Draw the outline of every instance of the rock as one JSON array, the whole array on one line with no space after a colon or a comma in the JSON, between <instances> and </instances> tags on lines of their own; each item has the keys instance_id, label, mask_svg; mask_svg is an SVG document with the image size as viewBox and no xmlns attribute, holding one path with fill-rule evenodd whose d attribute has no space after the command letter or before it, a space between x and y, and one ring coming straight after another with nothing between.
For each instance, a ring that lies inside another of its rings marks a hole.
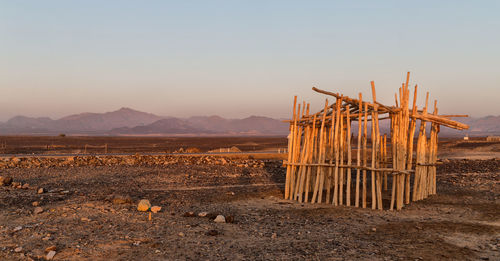
<instances>
[{"instance_id":1,"label":"rock","mask_svg":"<svg viewBox=\"0 0 500 261\"><path fill-rule=\"evenodd\" d=\"M46 254L47 253L51 251L54 251L58 248L54 245L50 246L45 249Z\"/></svg>"},{"instance_id":2,"label":"rock","mask_svg":"<svg viewBox=\"0 0 500 261\"><path fill-rule=\"evenodd\" d=\"M139 201L137 208L138 211L142 211L143 212L148 211L151 207L151 202L150 204L149 200L143 199Z\"/></svg>"},{"instance_id":3,"label":"rock","mask_svg":"<svg viewBox=\"0 0 500 261\"><path fill-rule=\"evenodd\" d=\"M21 183L17 182L11 182L11 186L15 188L17 188L21 186Z\"/></svg>"},{"instance_id":4,"label":"rock","mask_svg":"<svg viewBox=\"0 0 500 261\"><path fill-rule=\"evenodd\" d=\"M226 216L225 219L226 223L234 223L234 217L230 215L228 216Z\"/></svg>"},{"instance_id":5,"label":"rock","mask_svg":"<svg viewBox=\"0 0 500 261\"><path fill-rule=\"evenodd\" d=\"M183 237L186 235L182 232L180 232L179 231L178 236Z\"/></svg>"},{"instance_id":6,"label":"rock","mask_svg":"<svg viewBox=\"0 0 500 261\"><path fill-rule=\"evenodd\" d=\"M24 249L22 247L18 247L13 250L17 253L18 253L22 251Z\"/></svg>"},{"instance_id":7,"label":"rock","mask_svg":"<svg viewBox=\"0 0 500 261\"><path fill-rule=\"evenodd\" d=\"M215 223L226 223L226 220L224 216L222 215L218 215L214 220Z\"/></svg>"},{"instance_id":8,"label":"rock","mask_svg":"<svg viewBox=\"0 0 500 261\"><path fill-rule=\"evenodd\" d=\"M13 180L12 177L0 177L0 185L7 186L11 185Z\"/></svg>"},{"instance_id":9,"label":"rock","mask_svg":"<svg viewBox=\"0 0 500 261\"><path fill-rule=\"evenodd\" d=\"M206 232L206 235L211 236L216 236L220 234L217 230L210 230Z\"/></svg>"},{"instance_id":10,"label":"rock","mask_svg":"<svg viewBox=\"0 0 500 261\"><path fill-rule=\"evenodd\" d=\"M194 212L187 212L183 214L183 217L195 217L196 216Z\"/></svg>"},{"instance_id":11,"label":"rock","mask_svg":"<svg viewBox=\"0 0 500 261\"><path fill-rule=\"evenodd\" d=\"M152 206L151 208L151 212L156 213L158 213L161 209L161 207L159 206Z\"/></svg>"},{"instance_id":12,"label":"rock","mask_svg":"<svg viewBox=\"0 0 500 261\"><path fill-rule=\"evenodd\" d=\"M82 216L81 221L86 221L87 222L91 221L89 218L83 217Z\"/></svg>"},{"instance_id":13,"label":"rock","mask_svg":"<svg viewBox=\"0 0 500 261\"><path fill-rule=\"evenodd\" d=\"M47 260L52 260L56 254L56 251L51 251L47 254L46 259Z\"/></svg>"},{"instance_id":14,"label":"rock","mask_svg":"<svg viewBox=\"0 0 500 261\"><path fill-rule=\"evenodd\" d=\"M26 184L23 184L21 188L24 189L29 189L29 187L30 187L28 183L24 183Z\"/></svg>"},{"instance_id":15,"label":"rock","mask_svg":"<svg viewBox=\"0 0 500 261\"><path fill-rule=\"evenodd\" d=\"M33 212L33 214L36 214L34 215L42 213L44 211L43 208L39 207L36 207Z\"/></svg>"},{"instance_id":16,"label":"rock","mask_svg":"<svg viewBox=\"0 0 500 261\"><path fill-rule=\"evenodd\" d=\"M34 201L33 203L32 201L32 206L35 207L39 206L39 202L38 201Z\"/></svg>"},{"instance_id":17,"label":"rock","mask_svg":"<svg viewBox=\"0 0 500 261\"><path fill-rule=\"evenodd\" d=\"M21 230L24 228L22 226L18 226L14 228L13 231L14 232L16 232Z\"/></svg>"},{"instance_id":18,"label":"rock","mask_svg":"<svg viewBox=\"0 0 500 261\"><path fill-rule=\"evenodd\" d=\"M37 192L38 194L42 194L45 193L45 189L43 188L39 188Z\"/></svg>"},{"instance_id":19,"label":"rock","mask_svg":"<svg viewBox=\"0 0 500 261\"><path fill-rule=\"evenodd\" d=\"M201 212L197 214L199 215L197 216L202 217L206 217L208 214L208 212Z\"/></svg>"},{"instance_id":20,"label":"rock","mask_svg":"<svg viewBox=\"0 0 500 261\"><path fill-rule=\"evenodd\" d=\"M375 228L370 229L374 232L376 232L378 230Z\"/></svg>"},{"instance_id":21,"label":"rock","mask_svg":"<svg viewBox=\"0 0 500 261\"><path fill-rule=\"evenodd\" d=\"M113 197L112 202L114 204L131 204L133 201L131 197L129 196L117 195Z\"/></svg>"},{"instance_id":22,"label":"rock","mask_svg":"<svg viewBox=\"0 0 500 261\"><path fill-rule=\"evenodd\" d=\"M277 234L275 233L273 233L271 237L272 239L276 239L277 238Z\"/></svg>"}]
</instances>

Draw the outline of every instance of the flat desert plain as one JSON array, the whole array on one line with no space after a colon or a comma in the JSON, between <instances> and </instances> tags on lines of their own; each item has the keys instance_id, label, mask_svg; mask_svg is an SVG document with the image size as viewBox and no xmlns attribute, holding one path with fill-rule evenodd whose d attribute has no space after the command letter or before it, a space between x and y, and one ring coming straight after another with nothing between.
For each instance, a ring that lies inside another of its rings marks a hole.
<instances>
[{"instance_id":1,"label":"flat desert plain","mask_svg":"<svg viewBox=\"0 0 500 261\"><path fill-rule=\"evenodd\" d=\"M400 211L383 211L325 204L300 203L283 199L286 170L282 165L283 154L253 154L249 151L286 147L286 139L266 140L247 138L190 141L186 139L169 147L172 151L182 147L197 147L203 152L211 149L235 146L250 153L221 155L141 155L140 151L124 148L122 152L139 153L131 156L115 155L84 156L70 155L76 151L58 151L69 156L47 157L8 156L0 162L0 177L12 177L12 183L0 187L0 260L43 260L52 256L54 260L302 260L500 260L500 143L476 141L443 140L440 146L440 159L442 164L438 166L437 195L407 205ZM156 213L138 211L137 206L140 199L147 199L154 206L160 206L161 210ZM27 144L6 153L54 153L45 147L45 152L31 150ZM96 139L108 139L107 144L113 144L112 139L84 137L78 145L96 143ZM37 142L34 137L31 144L48 145L45 139ZM224 216L226 222L216 222L218 214ZM122 138L132 140L140 147L140 138ZM384 203L390 195L384 191ZM168 149L161 146L158 152Z\"/></svg>"}]
</instances>

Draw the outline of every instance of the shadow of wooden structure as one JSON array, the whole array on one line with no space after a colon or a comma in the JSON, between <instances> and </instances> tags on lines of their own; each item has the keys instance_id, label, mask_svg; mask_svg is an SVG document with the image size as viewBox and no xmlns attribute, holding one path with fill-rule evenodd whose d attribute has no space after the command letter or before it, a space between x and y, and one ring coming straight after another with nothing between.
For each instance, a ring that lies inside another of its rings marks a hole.
<instances>
[{"instance_id":1,"label":"shadow of wooden structure","mask_svg":"<svg viewBox=\"0 0 500 261\"><path fill-rule=\"evenodd\" d=\"M371 82L372 92L372 102L364 101L361 93L357 99L312 87L317 92L334 98L332 105L326 100L323 110L316 113L310 113L308 103L298 104L296 95L293 106L293 118L290 122L290 133L288 137L288 159L284 163L287 167L285 193L285 198L305 202L352 206L366 208L369 203L372 209L400 209L411 201L421 200L436 193L436 173L438 137L440 125L461 130L469 129L468 125L452 120L453 117L468 117L464 115L438 115L437 101L433 105L433 112L429 111L428 92L423 109L418 109L416 104L417 86L414 87L413 101L410 105L410 91L408 87L410 72L395 97L395 106L388 106L377 102L374 81ZM381 134L379 121L389 120L388 134ZM419 121L418 135L415 135L417 127ZM430 126L430 131L426 127L428 122Z\"/></svg>"}]
</instances>

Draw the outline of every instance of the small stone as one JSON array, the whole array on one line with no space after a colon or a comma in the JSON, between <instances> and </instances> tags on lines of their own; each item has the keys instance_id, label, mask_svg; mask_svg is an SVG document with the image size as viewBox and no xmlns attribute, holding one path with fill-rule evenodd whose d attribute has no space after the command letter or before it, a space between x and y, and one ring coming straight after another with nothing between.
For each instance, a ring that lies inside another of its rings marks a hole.
<instances>
[{"instance_id":1,"label":"small stone","mask_svg":"<svg viewBox=\"0 0 500 261\"><path fill-rule=\"evenodd\" d=\"M140 211L144 212L149 210L151 207L151 202L150 204L149 200L143 199L139 201L138 205L137 210Z\"/></svg>"},{"instance_id":2,"label":"small stone","mask_svg":"<svg viewBox=\"0 0 500 261\"><path fill-rule=\"evenodd\" d=\"M214 220L215 223L226 223L226 220L224 216L222 215L218 215Z\"/></svg>"},{"instance_id":3,"label":"small stone","mask_svg":"<svg viewBox=\"0 0 500 261\"><path fill-rule=\"evenodd\" d=\"M195 213L193 212L187 212L183 214L183 217L195 217Z\"/></svg>"},{"instance_id":4,"label":"small stone","mask_svg":"<svg viewBox=\"0 0 500 261\"><path fill-rule=\"evenodd\" d=\"M152 206L151 208L151 212L156 213L158 213L161 209L161 207L159 206Z\"/></svg>"},{"instance_id":5,"label":"small stone","mask_svg":"<svg viewBox=\"0 0 500 261\"><path fill-rule=\"evenodd\" d=\"M83 217L82 216L81 221L87 221L87 222L91 221L89 218Z\"/></svg>"},{"instance_id":6,"label":"small stone","mask_svg":"<svg viewBox=\"0 0 500 261\"><path fill-rule=\"evenodd\" d=\"M271 237L272 239L276 239L277 238L277 234L275 233L273 233Z\"/></svg>"},{"instance_id":7,"label":"small stone","mask_svg":"<svg viewBox=\"0 0 500 261\"><path fill-rule=\"evenodd\" d=\"M178 236L183 237L186 235L182 232L180 232L179 231Z\"/></svg>"},{"instance_id":8,"label":"small stone","mask_svg":"<svg viewBox=\"0 0 500 261\"><path fill-rule=\"evenodd\" d=\"M32 206L35 207L39 206L39 202L38 201L34 201L33 203L32 201Z\"/></svg>"},{"instance_id":9,"label":"small stone","mask_svg":"<svg viewBox=\"0 0 500 261\"><path fill-rule=\"evenodd\" d=\"M197 216L202 217L206 217L208 214L208 212L201 212L197 214L199 215Z\"/></svg>"},{"instance_id":10,"label":"small stone","mask_svg":"<svg viewBox=\"0 0 500 261\"><path fill-rule=\"evenodd\" d=\"M24 183L26 184L23 184L21 188L24 189L29 189L29 187L30 187L28 183Z\"/></svg>"},{"instance_id":11,"label":"small stone","mask_svg":"<svg viewBox=\"0 0 500 261\"><path fill-rule=\"evenodd\" d=\"M47 254L46 259L48 260L52 260L56 254L56 251L51 251Z\"/></svg>"},{"instance_id":12,"label":"small stone","mask_svg":"<svg viewBox=\"0 0 500 261\"><path fill-rule=\"evenodd\" d=\"M18 247L13 250L17 253L18 253L22 251L24 249L22 247Z\"/></svg>"},{"instance_id":13,"label":"small stone","mask_svg":"<svg viewBox=\"0 0 500 261\"><path fill-rule=\"evenodd\" d=\"M50 246L45 249L46 254L47 253L51 251L54 251L58 248L54 245Z\"/></svg>"},{"instance_id":14,"label":"small stone","mask_svg":"<svg viewBox=\"0 0 500 261\"><path fill-rule=\"evenodd\" d=\"M42 213L44 211L43 208L39 207L36 207L33 212L33 214L36 214L34 215Z\"/></svg>"},{"instance_id":15,"label":"small stone","mask_svg":"<svg viewBox=\"0 0 500 261\"><path fill-rule=\"evenodd\" d=\"M24 228L22 226L18 226L14 228L13 231L14 232L16 232L21 230Z\"/></svg>"},{"instance_id":16,"label":"small stone","mask_svg":"<svg viewBox=\"0 0 500 261\"><path fill-rule=\"evenodd\" d=\"M376 232L378 230L375 228L370 229L374 232Z\"/></svg>"},{"instance_id":17,"label":"small stone","mask_svg":"<svg viewBox=\"0 0 500 261\"><path fill-rule=\"evenodd\" d=\"M206 235L211 236L216 236L220 234L217 230L210 230L206 232Z\"/></svg>"},{"instance_id":18,"label":"small stone","mask_svg":"<svg viewBox=\"0 0 500 261\"><path fill-rule=\"evenodd\" d=\"M39 188L37 191L38 194L42 194L45 193L45 189L43 188Z\"/></svg>"}]
</instances>

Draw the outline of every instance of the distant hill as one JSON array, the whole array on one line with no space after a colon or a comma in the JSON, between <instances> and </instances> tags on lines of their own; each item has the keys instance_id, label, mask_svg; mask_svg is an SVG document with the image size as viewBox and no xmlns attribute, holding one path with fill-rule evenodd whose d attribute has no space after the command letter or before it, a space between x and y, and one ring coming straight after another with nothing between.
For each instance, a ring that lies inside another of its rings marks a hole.
<instances>
[{"instance_id":1,"label":"distant hill","mask_svg":"<svg viewBox=\"0 0 500 261\"><path fill-rule=\"evenodd\" d=\"M284 136L288 134L288 124L277 119L259 116L252 116L242 119L228 119L217 116L197 116L184 119L171 117L164 117L149 113L138 111L128 108L122 108L115 111L103 113L84 113L71 115L55 120L45 117L36 118L23 116L15 116L4 123L0 123L0 134L50 135L56 135L61 133L77 135L165 135L194 135L198 136L209 135L232 135L236 136L257 135L264 136L268 135ZM456 120L471 125L470 130L460 131L444 127L441 130L441 136L461 137L466 135L475 136L500 135L500 116L489 116L481 118L457 118ZM389 121L383 121L380 126L382 133L387 133L389 129ZM356 123L353 123L353 131L356 132Z\"/></svg>"},{"instance_id":2,"label":"distant hill","mask_svg":"<svg viewBox=\"0 0 500 261\"><path fill-rule=\"evenodd\" d=\"M0 125L0 133L5 134L30 134L73 133L102 133L110 130L114 128L125 127L133 127L152 123L164 118L153 114L138 111L128 108L122 108L116 111L103 113L84 113L67 116L57 120L53 120L46 117L40 118L36 118L21 116L17 116Z\"/></svg>"},{"instance_id":3,"label":"distant hill","mask_svg":"<svg viewBox=\"0 0 500 261\"><path fill-rule=\"evenodd\" d=\"M141 126L131 127L133 128L127 127L115 128L110 131L110 134L115 135L167 135L171 134L175 135L184 134L209 134L210 131L208 131L205 129L197 127L184 120L176 118L171 118L169 119L163 119L159 120L147 125Z\"/></svg>"},{"instance_id":4,"label":"distant hill","mask_svg":"<svg viewBox=\"0 0 500 261\"><path fill-rule=\"evenodd\" d=\"M166 135L170 134L181 135L242 135L286 135L288 132L288 124L275 119L264 117L253 116L243 119L225 119L218 116L212 116L208 117L200 116L198 117L192 117L188 119L183 119L173 118L160 120L148 125L131 128L120 128L111 130L110 134L117 135Z\"/></svg>"},{"instance_id":5,"label":"distant hill","mask_svg":"<svg viewBox=\"0 0 500 261\"><path fill-rule=\"evenodd\" d=\"M287 134L289 124L282 122L282 121L266 117L258 116L252 116L242 119L226 119L216 116L203 117L197 116L199 117L191 117L186 120L194 126L214 132L222 132L236 134L257 134L280 135Z\"/></svg>"},{"instance_id":6,"label":"distant hill","mask_svg":"<svg viewBox=\"0 0 500 261\"><path fill-rule=\"evenodd\" d=\"M462 122L469 125L471 129L460 131L448 128L442 128L441 131L442 135L447 136L463 136L467 135L472 136L481 136L496 135L500 135L500 116L488 116L480 118L455 118L455 120Z\"/></svg>"},{"instance_id":7,"label":"distant hill","mask_svg":"<svg viewBox=\"0 0 500 261\"><path fill-rule=\"evenodd\" d=\"M57 121L57 127L66 131L99 131L122 127L132 127L150 124L163 118L162 117L149 113L142 112L130 109L131 108L122 108L116 111L104 113L85 113L67 116Z\"/></svg>"},{"instance_id":8,"label":"distant hill","mask_svg":"<svg viewBox=\"0 0 500 261\"><path fill-rule=\"evenodd\" d=\"M122 108L116 111L103 113L84 113L71 115L55 120L45 117L38 118L22 116L17 116L10 119L4 123L0 123L0 134L55 135L62 133L68 134L95 135L286 135L288 132L288 125L279 120L265 117L253 116L243 119L227 119L217 116L201 116L184 119L169 117L162 117L154 114L137 111L129 108Z\"/></svg>"}]
</instances>

